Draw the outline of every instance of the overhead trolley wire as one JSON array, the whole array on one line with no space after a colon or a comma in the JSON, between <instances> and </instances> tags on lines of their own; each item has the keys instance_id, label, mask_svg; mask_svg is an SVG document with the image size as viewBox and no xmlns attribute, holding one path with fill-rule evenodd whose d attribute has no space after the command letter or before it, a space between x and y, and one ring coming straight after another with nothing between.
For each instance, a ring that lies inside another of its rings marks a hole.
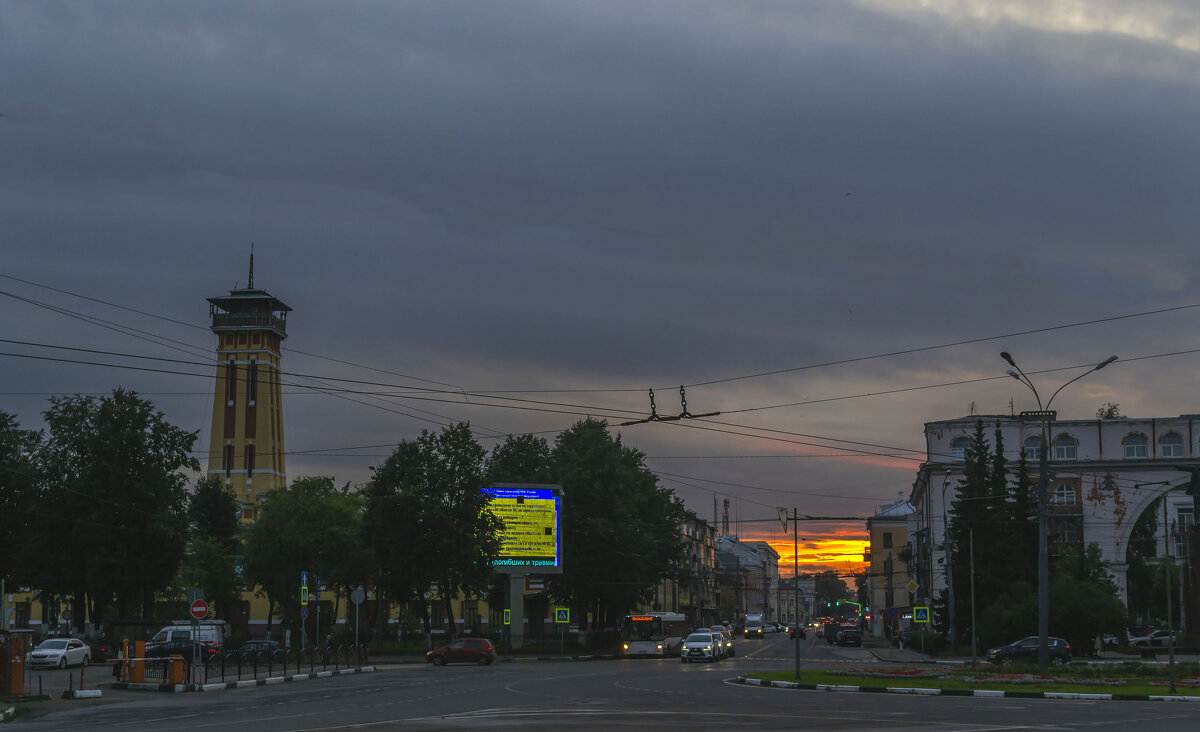
<instances>
[{"instance_id":1,"label":"overhead trolley wire","mask_svg":"<svg viewBox=\"0 0 1200 732\"><path fill-rule=\"evenodd\" d=\"M684 386L705 386L768 376L880 359L896 356L927 352L942 349L1056 331L1060 330L1191 309L1200 307L1200 302L1146 311L1020 331L907 349L786 368L691 383Z\"/></svg>"}]
</instances>

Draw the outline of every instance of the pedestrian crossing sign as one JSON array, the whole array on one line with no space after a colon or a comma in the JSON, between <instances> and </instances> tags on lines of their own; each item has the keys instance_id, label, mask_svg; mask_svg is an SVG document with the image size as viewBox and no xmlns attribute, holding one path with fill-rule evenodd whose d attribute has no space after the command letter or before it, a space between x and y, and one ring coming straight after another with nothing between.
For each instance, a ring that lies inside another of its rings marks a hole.
<instances>
[{"instance_id":1,"label":"pedestrian crossing sign","mask_svg":"<svg viewBox=\"0 0 1200 732\"><path fill-rule=\"evenodd\" d=\"M922 623L929 623L929 607L913 607L913 622Z\"/></svg>"},{"instance_id":2,"label":"pedestrian crossing sign","mask_svg":"<svg viewBox=\"0 0 1200 732\"><path fill-rule=\"evenodd\" d=\"M569 608L560 608L555 608L555 623L569 623Z\"/></svg>"},{"instance_id":3,"label":"pedestrian crossing sign","mask_svg":"<svg viewBox=\"0 0 1200 732\"><path fill-rule=\"evenodd\" d=\"M511 625L511 609L503 609L503 625Z\"/></svg>"}]
</instances>

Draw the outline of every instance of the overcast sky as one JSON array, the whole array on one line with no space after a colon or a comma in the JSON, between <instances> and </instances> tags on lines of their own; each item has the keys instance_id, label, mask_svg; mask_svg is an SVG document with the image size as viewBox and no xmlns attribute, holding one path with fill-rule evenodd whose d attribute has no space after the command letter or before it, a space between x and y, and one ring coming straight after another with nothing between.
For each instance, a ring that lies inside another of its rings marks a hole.
<instances>
[{"instance_id":1,"label":"overcast sky","mask_svg":"<svg viewBox=\"0 0 1200 732\"><path fill-rule=\"evenodd\" d=\"M1027 372L1093 364L1115 353L1122 360L1064 391L1055 404L1063 418L1090 418L1105 401L1138 418L1197 412L1197 352L1196 334L1200 169L1200 11L1193 2L1046 1L640 2L4 2L0 2L0 277L1 338L40 345L0 344L1 408L37 428L50 395L135 388L208 446L212 375L204 367L170 366L200 377L33 360L12 353L146 366L148 362L44 348L67 346L200 362L215 349L205 299L246 284L250 243L255 243L255 283L290 304L285 371L459 392L427 395L442 401L354 396L352 401L292 387L284 401L289 475L324 474L361 483L395 443L467 419L489 449L506 433L554 434L585 415L602 416L699 515L712 518L714 497L732 499L731 520L775 518L774 505L826 516L867 516L911 489L928 421L1037 407L997 355L1009 349ZM720 418L616 427L648 413L652 386L660 414L679 414L682 383L692 414L720 410ZM1079 370L1033 376L1051 391ZM763 522L743 525L746 535L780 530ZM113 323L142 331L137 338L106 328Z\"/></svg>"}]
</instances>

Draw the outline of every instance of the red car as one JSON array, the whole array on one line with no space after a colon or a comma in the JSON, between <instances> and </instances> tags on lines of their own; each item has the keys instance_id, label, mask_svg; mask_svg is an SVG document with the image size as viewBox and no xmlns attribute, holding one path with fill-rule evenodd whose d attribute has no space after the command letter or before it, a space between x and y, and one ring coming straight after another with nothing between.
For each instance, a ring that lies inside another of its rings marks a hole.
<instances>
[{"instance_id":1,"label":"red car","mask_svg":"<svg viewBox=\"0 0 1200 732\"><path fill-rule=\"evenodd\" d=\"M496 659L496 652L490 640L479 638L462 638L426 653L426 660L439 666L448 663L475 663L479 665L489 665Z\"/></svg>"}]
</instances>

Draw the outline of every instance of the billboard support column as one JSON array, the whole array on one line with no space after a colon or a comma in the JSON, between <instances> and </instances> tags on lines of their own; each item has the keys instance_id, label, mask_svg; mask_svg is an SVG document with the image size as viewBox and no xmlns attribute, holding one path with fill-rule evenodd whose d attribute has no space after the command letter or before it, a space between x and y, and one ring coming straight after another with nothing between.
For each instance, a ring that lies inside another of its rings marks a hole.
<instances>
[{"instance_id":1,"label":"billboard support column","mask_svg":"<svg viewBox=\"0 0 1200 732\"><path fill-rule=\"evenodd\" d=\"M509 574L510 610L511 608L510 618L511 624L509 628L511 648L518 649L523 648L524 622L524 612L523 603L525 588L525 576L521 574Z\"/></svg>"}]
</instances>

